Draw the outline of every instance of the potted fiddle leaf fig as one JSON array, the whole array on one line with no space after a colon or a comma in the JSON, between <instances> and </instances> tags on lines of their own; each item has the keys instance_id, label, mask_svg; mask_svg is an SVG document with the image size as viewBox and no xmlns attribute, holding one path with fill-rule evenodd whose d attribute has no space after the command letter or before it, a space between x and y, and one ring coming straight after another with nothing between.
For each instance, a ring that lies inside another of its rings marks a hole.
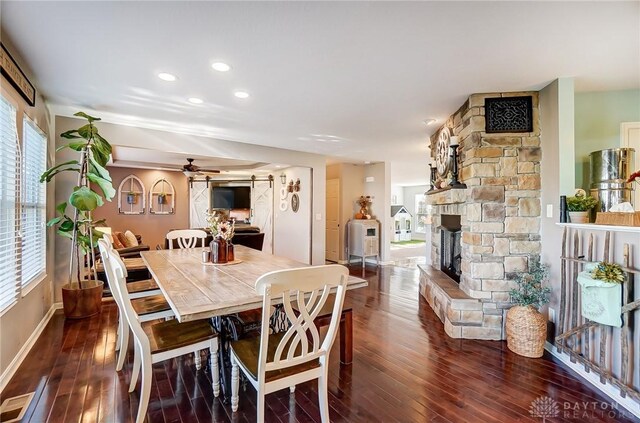
<instances>
[{"instance_id":1,"label":"potted fiddle leaf fig","mask_svg":"<svg viewBox=\"0 0 640 423\"><path fill-rule=\"evenodd\" d=\"M69 141L56 150L70 149L78 153L78 158L58 164L48 169L41 175L40 183L49 183L55 176L65 172L77 173L77 185L72 187L68 200L56 206L58 216L50 220L47 225L56 227L59 235L71 240L68 282L62 288L63 306L66 318L81 318L100 313L103 288L103 282L98 280L95 267L95 247L102 234L97 227L103 224L105 220L93 221L92 212L104 204L104 200L111 201L115 194L110 175L105 167L111 154L111 144L99 134L94 122L101 120L79 111L73 115L86 119L87 123L77 129L64 132L60 136ZM67 213L68 206L72 211Z\"/></svg>"}]
</instances>

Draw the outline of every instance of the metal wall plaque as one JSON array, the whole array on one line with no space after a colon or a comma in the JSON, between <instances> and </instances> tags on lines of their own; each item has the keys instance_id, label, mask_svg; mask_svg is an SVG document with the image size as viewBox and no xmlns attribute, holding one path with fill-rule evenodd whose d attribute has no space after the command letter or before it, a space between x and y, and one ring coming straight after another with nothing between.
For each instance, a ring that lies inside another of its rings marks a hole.
<instances>
[{"instance_id":1,"label":"metal wall plaque","mask_svg":"<svg viewBox=\"0 0 640 423\"><path fill-rule=\"evenodd\" d=\"M490 133L523 132L533 132L532 100L532 96L523 96L519 97L511 97L485 98L485 132Z\"/></svg>"}]
</instances>

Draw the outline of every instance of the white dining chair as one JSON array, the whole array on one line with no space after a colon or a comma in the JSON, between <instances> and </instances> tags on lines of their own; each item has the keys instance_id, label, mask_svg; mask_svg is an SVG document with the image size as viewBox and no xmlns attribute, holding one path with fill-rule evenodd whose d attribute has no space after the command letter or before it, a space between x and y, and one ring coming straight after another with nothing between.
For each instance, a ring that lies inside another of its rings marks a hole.
<instances>
[{"instance_id":1,"label":"white dining chair","mask_svg":"<svg viewBox=\"0 0 640 423\"><path fill-rule=\"evenodd\" d=\"M147 323L143 325L133 308L131 300L127 294L124 276L125 269L124 264L117 253L110 255L105 240L98 240L101 253L106 255L105 262L105 267L114 280L114 295L122 304L126 321L133 334L136 352L133 367L129 392L134 391L138 377L141 372L141 388L139 405L136 419L136 423L143 423L146 414L150 397L152 378L152 365L159 362L194 352L198 358L201 350L209 349L212 384L214 396L218 397L220 389L217 354L218 350L218 341L217 334L208 321L202 320L180 323L175 319L156 323Z\"/></svg>"},{"instance_id":2,"label":"white dining chair","mask_svg":"<svg viewBox=\"0 0 640 423\"><path fill-rule=\"evenodd\" d=\"M231 343L232 383L232 411L238 411L239 370L241 370L257 391L257 421L261 423L264 419L266 394L289 387L292 393L296 384L310 380L318 379L319 406L322 422L329 423L328 392L328 363L329 353L335 339L345 295L348 276L348 269L341 265L326 265L320 266L281 270L267 273L259 278L255 285L256 292L263 296L263 312L261 333L259 337L244 339ZM291 324L287 331L274 334L269 334L269 320L272 301L281 301L283 305L282 309ZM314 321L334 289L335 293L332 317L325 336L322 340ZM292 300L297 303L298 313L293 311Z\"/></svg>"},{"instance_id":3,"label":"white dining chair","mask_svg":"<svg viewBox=\"0 0 640 423\"><path fill-rule=\"evenodd\" d=\"M126 355L129 343L129 339L130 331L124 315L123 305L120 297L115 295L116 280L107 257L111 255L117 255L120 260L118 252L114 249L106 234L103 238L103 243L99 245L103 265L108 282L112 292L112 296L118 308L118 324L116 336L116 345L115 349L118 353L116 361L116 371L121 371L124 365ZM155 294L151 296L137 297L129 293L129 298L133 300L132 304L137 315L141 322L146 322L161 319L173 318L174 314L167 303L162 294ZM198 368L201 366L197 356L196 361ZM126 288L130 285L125 282ZM126 268L124 268L125 276L126 278Z\"/></svg>"},{"instance_id":4,"label":"white dining chair","mask_svg":"<svg viewBox=\"0 0 640 423\"><path fill-rule=\"evenodd\" d=\"M131 299L142 298L162 294L161 290L153 279L148 279L132 282L127 282L127 288L129 295ZM112 235L104 233L103 238L107 243L110 248L113 249L113 242ZM129 277L128 276L128 272L125 267L126 275L125 273L125 278Z\"/></svg>"},{"instance_id":5,"label":"white dining chair","mask_svg":"<svg viewBox=\"0 0 640 423\"><path fill-rule=\"evenodd\" d=\"M184 230L174 230L167 233L166 238L168 241L169 249L174 249L174 240L176 240L179 248L197 248L197 241L201 239L201 247L205 247L205 242L207 235L206 231L195 229L186 229Z\"/></svg>"}]
</instances>

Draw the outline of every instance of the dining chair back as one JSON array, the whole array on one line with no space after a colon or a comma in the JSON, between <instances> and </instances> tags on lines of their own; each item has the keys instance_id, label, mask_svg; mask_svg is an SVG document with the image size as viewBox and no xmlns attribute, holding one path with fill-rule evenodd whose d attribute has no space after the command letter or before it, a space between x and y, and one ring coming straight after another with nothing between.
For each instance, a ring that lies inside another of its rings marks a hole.
<instances>
[{"instance_id":1,"label":"dining chair back","mask_svg":"<svg viewBox=\"0 0 640 423\"><path fill-rule=\"evenodd\" d=\"M105 272L112 277L114 298L120 304L127 323L132 332L134 337L136 353L134 359L129 393L134 390L137 382L138 375L142 370L142 382L139 407L136 419L136 423L142 423L145 418L151 391L152 373L152 364L158 362L193 352L199 357L200 349L209 349L211 363L212 381L214 396L218 396L220 388L217 359L217 352L218 348L217 335L206 321L199 321L179 323L176 319L153 324L144 328L137 315L128 294L124 276L126 269L123 262L115 250L109 250L106 240L100 239L98 242L101 253L105 255Z\"/></svg>"},{"instance_id":2,"label":"dining chair back","mask_svg":"<svg viewBox=\"0 0 640 423\"><path fill-rule=\"evenodd\" d=\"M174 249L174 241L176 242L179 248L196 248L197 246L198 240L201 240L201 247L204 247L207 234L205 231L196 229L186 229L182 230L173 230L167 233L166 238L168 241L169 249Z\"/></svg>"},{"instance_id":3,"label":"dining chair back","mask_svg":"<svg viewBox=\"0 0 640 423\"><path fill-rule=\"evenodd\" d=\"M348 276L348 269L340 264L280 270L264 274L256 281L255 288L257 293L263 296L262 326L259 343L257 354L246 354L246 349L252 340L242 340L232 343L232 410L238 410L238 368L241 368L258 392L258 422L264 421L264 395L285 388L293 388L296 384L318 378L318 390L321 416L323 422L329 422L327 389L328 369L328 356L335 339L344 301ZM270 315L273 303L281 303L283 312L290 323L289 329L277 334L270 334ZM332 316L325 335L322 339L314 321L334 290L335 292ZM248 363L250 357L258 356L257 363ZM297 303L295 312L291 302Z\"/></svg>"}]
</instances>

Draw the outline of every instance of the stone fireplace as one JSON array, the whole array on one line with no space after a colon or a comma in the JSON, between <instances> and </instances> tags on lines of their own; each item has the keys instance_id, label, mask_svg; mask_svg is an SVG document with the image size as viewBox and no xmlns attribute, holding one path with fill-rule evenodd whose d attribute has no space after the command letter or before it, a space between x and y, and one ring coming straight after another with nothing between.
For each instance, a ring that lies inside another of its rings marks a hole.
<instances>
[{"instance_id":1,"label":"stone fireplace","mask_svg":"<svg viewBox=\"0 0 640 423\"><path fill-rule=\"evenodd\" d=\"M459 140L460 180L467 185L467 189L450 189L440 182L441 188L427 193L426 198L432 209L431 266L421 267L420 291L444 324L446 333L455 338L500 340L505 338L503 321L506 310L510 307L509 292L513 287L513 276L528 269L529 259L540 254L540 169L541 151L537 92L474 94L444 123ZM490 133L485 130L485 99L518 97L531 96L532 117L533 123L531 132L508 132ZM455 270L456 260L459 260L459 285L448 270ZM431 152L435 151L439 130L431 139ZM461 240L458 248L455 244L456 235ZM452 264L449 269L442 268ZM457 216L460 220L456 227Z\"/></svg>"}]
</instances>

